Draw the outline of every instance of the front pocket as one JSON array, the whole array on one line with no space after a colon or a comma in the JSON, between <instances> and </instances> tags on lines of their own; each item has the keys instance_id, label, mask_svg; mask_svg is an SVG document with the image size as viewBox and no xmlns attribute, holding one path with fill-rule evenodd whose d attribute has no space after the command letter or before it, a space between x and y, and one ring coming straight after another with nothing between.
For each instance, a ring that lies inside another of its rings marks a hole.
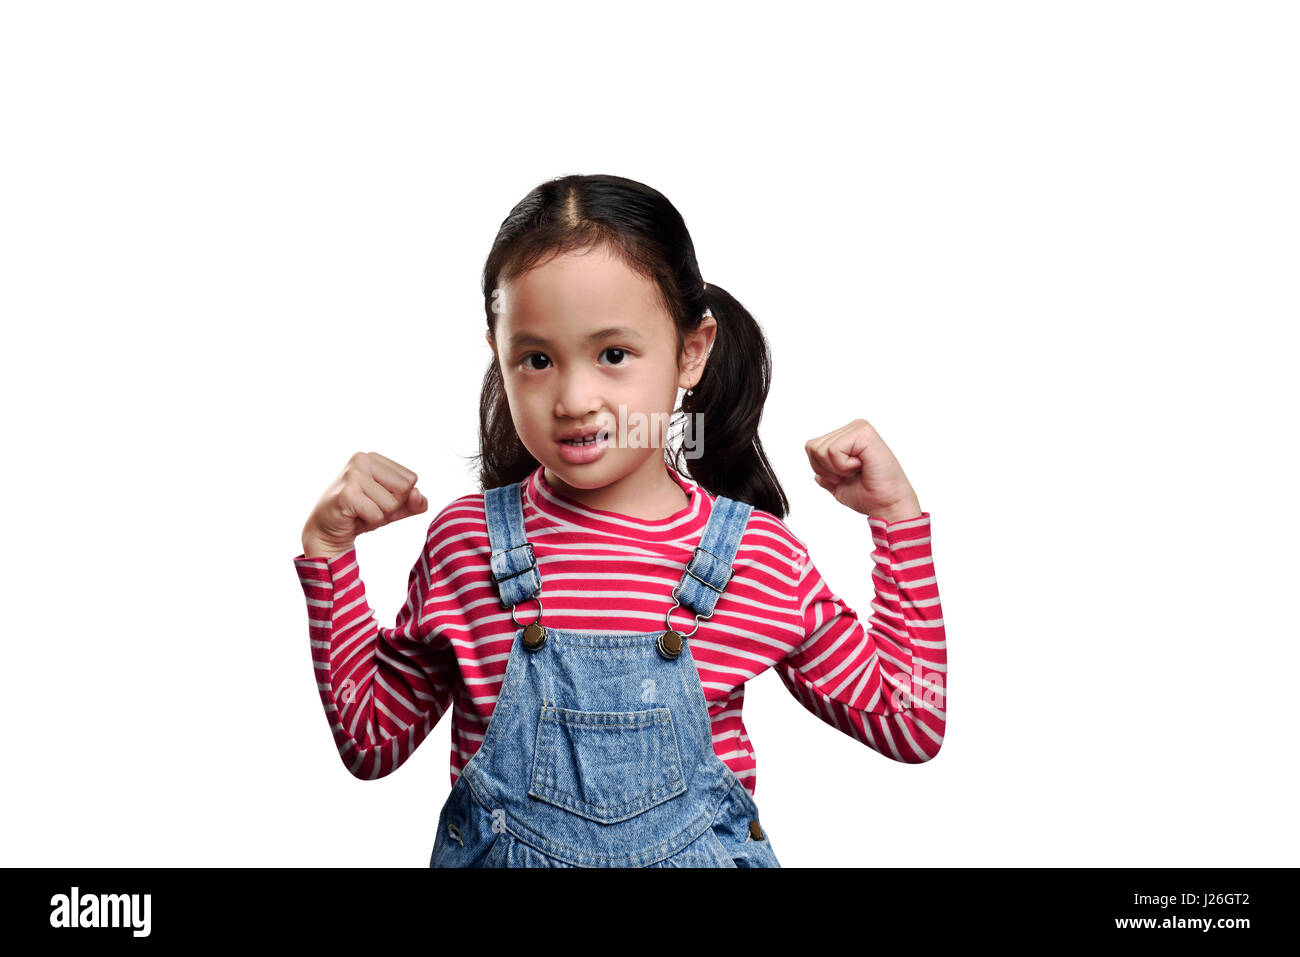
<instances>
[{"instance_id":1,"label":"front pocket","mask_svg":"<svg viewBox=\"0 0 1300 957\"><path fill-rule=\"evenodd\" d=\"M670 709L661 708L632 712L594 712L544 707L540 711L529 795L600 823L612 823L633 817L687 790Z\"/></svg>"}]
</instances>

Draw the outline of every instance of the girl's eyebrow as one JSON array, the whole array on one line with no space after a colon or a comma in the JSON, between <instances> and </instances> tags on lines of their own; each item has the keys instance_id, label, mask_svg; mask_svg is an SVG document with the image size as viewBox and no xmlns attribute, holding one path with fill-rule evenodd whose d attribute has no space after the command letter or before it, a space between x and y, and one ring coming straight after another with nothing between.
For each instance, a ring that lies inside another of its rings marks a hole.
<instances>
[{"instance_id":1,"label":"girl's eyebrow","mask_svg":"<svg viewBox=\"0 0 1300 957\"><path fill-rule=\"evenodd\" d=\"M636 330L628 327L610 327L591 334L587 337L588 344L610 338L622 338L640 341L642 337ZM544 338L533 334L519 333L511 336L510 345L511 350L527 346L533 346L549 348L551 344Z\"/></svg>"}]
</instances>

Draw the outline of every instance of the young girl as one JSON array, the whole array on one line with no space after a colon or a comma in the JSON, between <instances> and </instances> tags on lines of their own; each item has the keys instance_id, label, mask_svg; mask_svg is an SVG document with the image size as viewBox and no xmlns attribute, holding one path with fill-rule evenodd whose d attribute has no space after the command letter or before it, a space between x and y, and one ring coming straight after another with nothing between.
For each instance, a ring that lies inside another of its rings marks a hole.
<instances>
[{"instance_id":1,"label":"young girl","mask_svg":"<svg viewBox=\"0 0 1300 957\"><path fill-rule=\"evenodd\" d=\"M731 294L702 278L682 216L658 191L619 176L572 176L541 184L503 222L483 272L487 338L493 354L480 399L480 491L457 498L437 513L408 581L408 598L393 628L376 626L358 570L355 536L428 509L414 472L377 453L357 453L318 503L303 528L303 552L294 559L306 597L317 684L340 756L352 775L368 780L392 773L452 708L451 791L439 818L430 866L780 866L754 800L755 758L741 715L745 682L772 666L798 701L823 721L897 762L922 763L940 751L944 728L945 638L930 545L929 521L899 463L869 423L860 418L805 444L816 482L865 519L873 544L873 613L866 625L823 581L802 543L783 522L789 506L756 434L771 375L767 345L756 321ZM682 412L692 438L686 467L661 427Z\"/></svg>"}]
</instances>

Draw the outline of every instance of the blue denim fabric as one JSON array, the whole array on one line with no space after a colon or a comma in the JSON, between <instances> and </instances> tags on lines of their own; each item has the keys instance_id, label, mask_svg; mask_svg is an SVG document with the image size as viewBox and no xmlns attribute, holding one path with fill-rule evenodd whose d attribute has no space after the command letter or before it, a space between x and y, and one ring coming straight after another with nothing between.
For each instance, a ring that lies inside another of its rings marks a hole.
<instances>
[{"instance_id":1,"label":"blue denim fabric","mask_svg":"<svg viewBox=\"0 0 1300 957\"><path fill-rule=\"evenodd\" d=\"M523 642L523 626L515 634L503 684L483 741L458 778L440 814L430 867L780 867L764 828L755 839L750 826L760 818L754 799L716 753L704 694L685 631L680 654L672 659L661 653L657 642L665 629L642 633L561 630L546 626L546 642L531 651ZM700 543L674 591L674 601L696 613L696 625L710 617L731 576L731 564L753 506L721 496L717 498ZM504 608L541 600L541 579L524 531L520 482L485 492L492 570Z\"/></svg>"}]
</instances>

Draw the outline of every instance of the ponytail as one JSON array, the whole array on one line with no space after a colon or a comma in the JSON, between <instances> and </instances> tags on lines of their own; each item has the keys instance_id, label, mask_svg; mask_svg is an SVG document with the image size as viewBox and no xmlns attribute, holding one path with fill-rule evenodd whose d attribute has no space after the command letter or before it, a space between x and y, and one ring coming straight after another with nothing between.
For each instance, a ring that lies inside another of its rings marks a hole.
<instances>
[{"instance_id":1,"label":"ponytail","mask_svg":"<svg viewBox=\"0 0 1300 957\"><path fill-rule=\"evenodd\" d=\"M673 448L673 468L685 473L712 494L743 501L783 519L790 508L784 492L764 452L757 430L770 386L771 364L767 341L758 323L740 302L716 284L707 284L702 292L718 327L701 380L682 399L681 412L698 416L701 427L696 438L701 454L685 468L681 465L682 448Z\"/></svg>"}]
</instances>

